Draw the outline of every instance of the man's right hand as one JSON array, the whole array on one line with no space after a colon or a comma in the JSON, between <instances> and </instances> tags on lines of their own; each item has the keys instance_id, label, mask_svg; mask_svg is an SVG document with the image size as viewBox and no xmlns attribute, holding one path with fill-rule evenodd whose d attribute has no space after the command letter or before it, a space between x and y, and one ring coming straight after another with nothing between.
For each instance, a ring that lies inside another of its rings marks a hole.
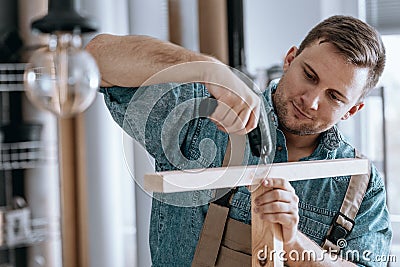
<instances>
[{"instance_id":1,"label":"man's right hand","mask_svg":"<svg viewBox=\"0 0 400 267\"><path fill-rule=\"evenodd\" d=\"M218 125L219 129L225 132L243 135L251 131L257 127L260 111L260 97L251 89L236 75L225 65L221 63L206 62L207 67L206 68L202 79L211 95L217 100L218 104L214 112L210 115L210 119Z\"/></svg>"}]
</instances>

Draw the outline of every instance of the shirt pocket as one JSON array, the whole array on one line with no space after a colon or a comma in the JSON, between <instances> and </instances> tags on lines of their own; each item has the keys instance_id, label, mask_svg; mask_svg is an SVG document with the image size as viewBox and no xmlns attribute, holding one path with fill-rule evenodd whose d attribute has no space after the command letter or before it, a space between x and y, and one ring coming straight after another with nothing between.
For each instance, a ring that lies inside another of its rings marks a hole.
<instances>
[{"instance_id":1,"label":"shirt pocket","mask_svg":"<svg viewBox=\"0 0 400 267\"><path fill-rule=\"evenodd\" d=\"M321 246L323 242L330 227L332 221L336 213L336 211L319 208L304 202L299 202L299 223L298 227L299 231L306 235L312 240Z\"/></svg>"}]
</instances>

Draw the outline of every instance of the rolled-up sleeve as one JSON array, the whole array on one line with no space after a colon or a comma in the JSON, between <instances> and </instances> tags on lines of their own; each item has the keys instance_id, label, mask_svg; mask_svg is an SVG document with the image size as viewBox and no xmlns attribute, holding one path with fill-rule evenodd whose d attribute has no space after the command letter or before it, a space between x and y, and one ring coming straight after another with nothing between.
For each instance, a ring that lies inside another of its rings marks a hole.
<instances>
[{"instance_id":1,"label":"rolled-up sleeve","mask_svg":"<svg viewBox=\"0 0 400 267\"><path fill-rule=\"evenodd\" d=\"M188 160L184 154L186 146L190 146L188 136L193 136L200 126L201 122L205 118L199 118L198 111L198 106L202 98L210 95L203 84L197 83L178 84L176 83L166 83L135 88L117 87L101 88L100 92L104 94L104 100L113 118L123 130L141 144L155 159L158 164L165 165L163 169L172 169L183 168ZM205 167L203 166L193 166L196 167Z\"/></svg>"}]
</instances>

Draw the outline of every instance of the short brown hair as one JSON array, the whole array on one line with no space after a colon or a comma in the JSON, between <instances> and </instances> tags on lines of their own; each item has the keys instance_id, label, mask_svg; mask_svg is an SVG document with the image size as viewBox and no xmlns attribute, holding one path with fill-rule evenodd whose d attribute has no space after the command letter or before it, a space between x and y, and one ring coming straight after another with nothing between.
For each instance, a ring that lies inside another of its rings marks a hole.
<instances>
[{"instance_id":1,"label":"short brown hair","mask_svg":"<svg viewBox=\"0 0 400 267\"><path fill-rule=\"evenodd\" d=\"M301 43L297 53L298 56L307 46L309 46L320 39L319 43L327 42L333 44L337 49L339 53L343 55L348 62L360 67L364 67L369 69L369 74L360 100L362 100L376 85L384 69L386 59L385 52L385 48L380 35L374 28L362 21L353 17L337 15L328 18L316 25L307 35Z\"/></svg>"}]
</instances>

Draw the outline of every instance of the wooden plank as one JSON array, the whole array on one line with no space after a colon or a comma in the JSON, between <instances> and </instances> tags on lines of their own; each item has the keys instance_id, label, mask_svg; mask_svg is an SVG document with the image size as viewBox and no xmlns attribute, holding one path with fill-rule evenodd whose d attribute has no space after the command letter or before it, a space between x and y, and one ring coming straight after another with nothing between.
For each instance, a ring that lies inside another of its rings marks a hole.
<instances>
[{"instance_id":1,"label":"wooden plank","mask_svg":"<svg viewBox=\"0 0 400 267\"><path fill-rule=\"evenodd\" d=\"M146 174L144 178L144 188L149 191L169 193L208 189L227 188L251 185L256 188L265 177L285 178L291 181L361 174L368 173L369 164L367 159L336 159L334 160L304 161L300 162L278 163L268 165L250 166L234 166L217 168L162 172L150 174ZM258 267L262 266L273 267L283 267L283 262L279 260L279 252L283 252L282 226L278 224L270 224L262 220L258 214L252 213L252 267ZM252 192L251 200L253 208L255 198L263 193L265 189L262 185ZM276 251L271 261L271 251Z\"/></svg>"},{"instance_id":2,"label":"wooden plank","mask_svg":"<svg viewBox=\"0 0 400 267\"><path fill-rule=\"evenodd\" d=\"M62 241L63 266L70 267L75 266L79 266L79 252L77 248L78 236L77 234L78 230L78 221L76 209L77 206L76 191L77 182L75 178L76 177L75 158L75 148L73 144L75 139L75 124L74 119L70 118L66 119L59 119L59 128L60 176L61 211L62 211L61 221Z\"/></svg>"},{"instance_id":3,"label":"wooden plank","mask_svg":"<svg viewBox=\"0 0 400 267\"><path fill-rule=\"evenodd\" d=\"M76 179L76 187L77 207L76 205L78 220L78 227L77 231L78 241L77 245L78 253L78 257L79 266L90 266L89 256L88 221L89 223L88 208L88 194L87 183L88 185L87 172L86 151L87 151L85 139L85 133L86 131L85 126L87 122L85 122L85 117L83 113L81 113L76 116L75 122L76 132L75 148L76 150L76 165L77 171L75 179Z\"/></svg>"},{"instance_id":4,"label":"wooden plank","mask_svg":"<svg viewBox=\"0 0 400 267\"><path fill-rule=\"evenodd\" d=\"M283 267L283 261L279 260L279 252L283 251L282 225L278 224L271 224L262 220L259 215L253 212L251 213L252 221L252 267ZM254 202L256 198L264 193L266 189L264 186L258 186L251 194L251 204L253 208L255 206ZM277 253L272 254L271 251L276 251Z\"/></svg>"},{"instance_id":5,"label":"wooden plank","mask_svg":"<svg viewBox=\"0 0 400 267\"><path fill-rule=\"evenodd\" d=\"M243 166L237 166L214 168L159 172L144 175L144 188L148 191L169 193L199 190L225 188L231 188L237 186L258 185L260 181L266 177L284 178L290 181L350 175L363 174L368 172L369 164L367 159L336 159L332 160L304 161L297 162L276 163L269 165Z\"/></svg>"},{"instance_id":6,"label":"wooden plank","mask_svg":"<svg viewBox=\"0 0 400 267\"><path fill-rule=\"evenodd\" d=\"M83 114L73 118L63 119L59 119L59 143L60 159L60 176L61 184L60 188L61 194L62 218L62 234L63 266L89 266L87 230L87 223L88 219L87 212L86 179L85 160L84 125Z\"/></svg>"}]
</instances>

